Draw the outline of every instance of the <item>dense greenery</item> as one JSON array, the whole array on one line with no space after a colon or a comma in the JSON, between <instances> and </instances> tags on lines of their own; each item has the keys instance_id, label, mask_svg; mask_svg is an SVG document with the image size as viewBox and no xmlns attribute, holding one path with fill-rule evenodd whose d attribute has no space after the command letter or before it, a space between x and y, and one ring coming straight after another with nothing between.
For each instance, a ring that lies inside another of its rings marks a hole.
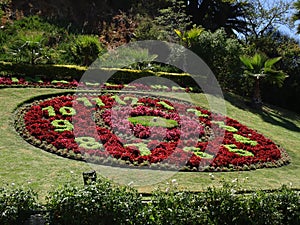
<instances>
[{"instance_id":1,"label":"dense greenery","mask_svg":"<svg viewBox=\"0 0 300 225\"><path fill-rule=\"evenodd\" d=\"M78 4L70 5L64 3L67 7L59 8L59 1L54 3L34 4L27 8L22 2L12 4L12 0L1 1L0 17L1 15L0 50L0 60L25 64L70 64L88 66L105 51L128 42L136 40L157 40L176 42L190 49L200 56L210 67L224 90L230 90L240 95L249 97L253 95L252 88L254 82L242 76L243 72L242 63L238 57L245 55L253 56L257 53L263 54L270 58L281 57L281 61L275 65L274 69L284 72L289 75L280 89L265 82L261 82L261 95L265 101L300 112L298 99L292 97L299 95L300 80L299 75L299 58L300 50L299 43L295 40L278 32L277 28L280 23L288 24L286 13L290 10L292 5L280 0L266 6L261 0L249 1L208 0L202 1L179 1L169 0L141 1L130 0L121 2L115 1L95 1L93 5L79 1ZM128 66L129 68L140 69L151 69L157 71L179 72L179 71L166 65L155 63L147 63ZM137 58L137 52L126 52L126 58ZM298 2L294 4L296 10L293 19L298 22ZM166 54L171 54L170 49L166 49ZM69 11L64 10L69 6ZM36 12L40 12L38 17Z\"/></svg>"},{"instance_id":2,"label":"dense greenery","mask_svg":"<svg viewBox=\"0 0 300 225\"><path fill-rule=\"evenodd\" d=\"M77 187L68 185L58 188L48 194L46 204L42 205L37 202L36 198L36 194L29 190L6 188L1 190L0 200L2 204L0 210L0 220L1 224L18 224L28 217L30 213L39 208L46 211L45 217L50 224L94 224L92 225L101 224L151 224L155 225L172 224L194 224L235 225L233 224L258 225L299 224L300 220L299 192L293 190L285 186L278 190L268 193L259 190L245 195L239 194L240 190L236 179L231 184L225 183L222 188L209 187L206 191L199 193L190 193L176 190L177 184L174 179L166 190L158 190L153 192L150 198L145 201L137 191L129 187L123 187L115 186L107 180L101 179L94 183L81 187Z\"/></svg>"},{"instance_id":3,"label":"dense greenery","mask_svg":"<svg viewBox=\"0 0 300 225\"><path fill-rule=\"evenodd\" d=\"M26 190L20 187L16 188L0 187L0 223L4 225L11 225L24 224L31 212L31 211L36 210L40 208L40 206L37 202L37 194L31 190Z\"/></svg>"}]
</instances>

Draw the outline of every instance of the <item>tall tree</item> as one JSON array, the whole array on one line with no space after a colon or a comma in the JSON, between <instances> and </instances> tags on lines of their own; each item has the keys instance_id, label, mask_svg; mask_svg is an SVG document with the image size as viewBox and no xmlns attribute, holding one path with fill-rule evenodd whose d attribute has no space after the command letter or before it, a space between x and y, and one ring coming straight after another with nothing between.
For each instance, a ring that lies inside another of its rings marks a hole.
<instances>
[{"instance_id":1,"label":"tall tree","mask_svg":"<svg viewBox=\"0 0 300 225\"><path fill-rule=\"evenodd\" d=\"M203 27L208 30L215 31L220 28L224 28L226 32L230 34L234 33L234 31L239 32L247 32L247 22L241 19L247 12L248 4L243 1L240 2L236 0L188 0L187 3L187 13L192 16L192 22Z\"/></svg>"},{"instance_id":2,"label":"tall tree","mask_svg":"<svg viewBox=\"0 0 300 225\"><path fill-rule=\"evenodd\" d=\"M296 11L293 16L292 19L295 23L297 21L299 22L297 28L297 33L300 34L300 0L297 1L293 4L295 5L293 5Z\"/></svg>"},{"instance_id":3,"label":"tall tree","mask_svg":"<svg viewBox=\"0 0 300 225\"><path fill-rule=\"evenodd\" d=\"M246 0L249 4L248 13L243 15L243 20L249 25L246 33L242 33L248 41L249 37L253 38L258 39L262 37L271 30L276 31L280 25L289 25L290 20L289 15L292 6L291 1L293 0L275 0L271 1L259 0Z\"/></svg>"},{"instance_id":4,"label":"tall tree","mask_svg":"<svg viewBox=\"0 0 300 225\"><path fill-rule=\"evenodd\" d=\"M167 8L163 8L159 10L159 16L156 17L153 22L164 29L160 32L164 33L164 35L168 41L174 41L178 40L178 37L174 31L176 29L180 30L180 31L184 32L191 23L190 21L190 17L186 12L186 6L184 1L170 0L169 0L170 4Z\"/></svg>"}]
</instances>

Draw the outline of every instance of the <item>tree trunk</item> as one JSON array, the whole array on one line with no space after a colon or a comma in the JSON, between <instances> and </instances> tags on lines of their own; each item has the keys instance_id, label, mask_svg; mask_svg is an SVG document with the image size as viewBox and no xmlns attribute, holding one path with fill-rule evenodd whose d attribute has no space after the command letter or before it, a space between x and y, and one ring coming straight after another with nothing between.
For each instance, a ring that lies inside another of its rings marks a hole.
<instances>
[{"instance_id":1,"label":"tree trunk","mask_svg":"<svg viewBox=\"0 0 300 225\"><path fill-rule=\"evenodd\" d=\"M262 105L262 101L260 91L260 79L256 79L255 82L254 93L252 101L253 107L257 109L261 109Z\"/></svg>"}]
</instances>

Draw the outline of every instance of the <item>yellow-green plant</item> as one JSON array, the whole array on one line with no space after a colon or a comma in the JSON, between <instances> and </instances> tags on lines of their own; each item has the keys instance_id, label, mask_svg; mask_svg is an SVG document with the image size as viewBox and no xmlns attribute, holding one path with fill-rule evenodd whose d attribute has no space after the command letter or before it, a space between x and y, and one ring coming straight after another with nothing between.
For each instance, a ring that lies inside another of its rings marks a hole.
<instances>
[{"instance_id":1,"label":"yellow-green plant","mask_svg":"<svg viewBox=\"0 0 300 225\"><path fill-rule=\"evenodd\" d=\"M177 34L181 41L186 47L190 47L195 43L197 42L199 37L204 30L204 28L194 25L192 29L182 32L180 30L176 29L174 30L176 34Z\"/></svg>"}]
</instances>

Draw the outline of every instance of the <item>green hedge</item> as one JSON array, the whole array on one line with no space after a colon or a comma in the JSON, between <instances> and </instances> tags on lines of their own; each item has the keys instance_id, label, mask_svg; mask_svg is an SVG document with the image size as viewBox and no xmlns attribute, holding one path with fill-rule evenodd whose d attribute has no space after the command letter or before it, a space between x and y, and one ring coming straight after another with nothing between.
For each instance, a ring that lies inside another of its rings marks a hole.
<instances>
[{"instance_id":1,"label":"green hedge","mask_svg":"<svg viewBox=\"0 0 300 225\"><path fill-rule=\"evenodd\" d=\"M167 190L161 190L153 192L146 202L136 190L129 187L124 187L116 186L106 180L102 179L94 183L80 187L76 187L68 185L57 189L49 193L44 206L46 210L45 217L49 224L96 225L113 224L158 225L173 224L192 225L196 224L219 225L235 225L239 224L248 225L293 225L300 224L300 196L299 191L293 190L284 186L279 189L269 193L264 191L257 191L245 194L239 194L237 187L231 184L226 184L221 188L216 188L212 187L201 193L193 193L176 190L176 181L171 184ZM39 206L36 199L36 195L31 191L27 191L20 189L0 189L0 224L23 224L27 212L36 210Z\"/></svg>"},{"instance_id":2,"label":"green hedge","mask_svg":"<svg viewBox=\"0 0 300 225\"><path fill-rule=\"evenodd\" d=\"M65 65L43 64L39 65L23 64L7 62L0 62L0 70L3 72L10 73L17 77L21 76L25 76L32 77L39 76L45 79L51 80L60 79L74 79L79 80L86 70L86 67L75 66L71 65Z\"/></svg>"},{"instance_id":3,"label":"green hedge","mask_svg":"<svg viewBox=\"0 0 300 225\"><path fill-rule=\"evenodd\" d=\"M0 71L12 74L16 77L25 76L32 77L39 76L45 79L50 80L54 80L58 79L63 80L75 80L79 81L84 73L87 71L87 67L78 66L72 65L62 65L46 64L36 65L26 64L22 64L7 62L0 62ZM96 71L95 74L99 74L103 75L108 74L112 74L107 82L111 83L120 84L127 84L136 80L140 78L152 76L155 77L162 77L171 80L180 85L184 87L198 87L197 83L194 80L189 74L185 73L175 73L159 72L155 72L148 70L133 70L129 69L109 68L103 68L101 69L89 69L92 74ZM202 82L206 82L206 77L197 74L198 81ZM97 81L97 78L94 79Z\"/></svg>"}]
</instances>

